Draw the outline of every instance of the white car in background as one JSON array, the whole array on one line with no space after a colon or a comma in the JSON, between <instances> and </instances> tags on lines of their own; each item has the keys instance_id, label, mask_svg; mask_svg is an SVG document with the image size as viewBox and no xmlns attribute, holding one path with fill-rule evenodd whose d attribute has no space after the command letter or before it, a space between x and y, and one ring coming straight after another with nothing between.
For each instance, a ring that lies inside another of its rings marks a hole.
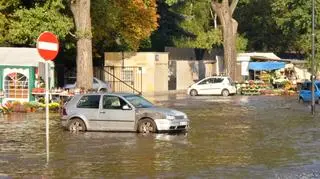
<instances>
[{"instance_id":1,"label":"white car in background","mask_svg":"<svg viewBox=\"0 0 320 179\"><path fill-rule=\"evenodd\" d=\"M93 79L93 89L97 90L98 91L102 91L109 92L113 91L111 89L111 87L108 83L101 80L95 77ZM68 78L69 82L65 86L64 84L64 89L72 89L76 88L76 78L72 77L70 78ZM70 83L70 81L71 80L72 83Z\"/></svg>"},{"instance_id":2,"label":"white car in background","mask_svg":"<svg viewBox=\"0 0 320 179\"><path fill-rule=\"evenodd\" d=\"M236 88L235 84L230 77L224 76L212 76L203 79L192 85L188 88L187 93L192 96L201 95L217 95L228 96L232 94L236 94Z\"/></svg>"}]
</instances>

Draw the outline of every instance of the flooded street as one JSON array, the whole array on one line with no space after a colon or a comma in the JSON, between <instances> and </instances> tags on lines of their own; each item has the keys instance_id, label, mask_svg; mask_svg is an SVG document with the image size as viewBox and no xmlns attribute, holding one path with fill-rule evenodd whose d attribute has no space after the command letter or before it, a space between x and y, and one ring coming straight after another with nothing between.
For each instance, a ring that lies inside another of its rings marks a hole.
<instances>
[{"instance_id":1,"label":"flooded street","mask_svg":"<svg viewBox=\"0 0 320 179\"><path fill-rule=\"evenodd\" d=\"M309 104L299 104L296 97L244 96L219 97L215 96L201 96L191 97L173 94L168 96L160 96L149 99L158 105L177 109L187 113L191 123L191 130L186 134L159 134L147 135L132 133L91 132L79 133L71 133L62 129L60 125L59 116L52 114L50 121L50 159L48 164L46 160L45 131L45 114L14 114L0 117L0 178L14 178L18 177L35 178L320 178L320 105L316 105L316 116L311 116Z\"/></svg>"}]
</instances>

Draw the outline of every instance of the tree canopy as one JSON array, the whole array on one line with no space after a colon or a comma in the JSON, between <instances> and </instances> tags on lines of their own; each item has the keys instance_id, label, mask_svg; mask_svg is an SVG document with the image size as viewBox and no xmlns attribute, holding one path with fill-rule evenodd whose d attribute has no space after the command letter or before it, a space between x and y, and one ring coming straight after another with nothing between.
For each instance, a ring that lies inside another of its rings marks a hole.
<instances>
[{"instance_id":1,"label":"tree canopy","mask_svg":"<svg viewBox=\"0 0 320 179\"><path fill-rule=\"evenodd\" d=\"M155 0L127 0L123 1L105 0L93 0L92 3L93 32L94 43L99 44L103 44L107 48L114 50L136 50L139 48L140 42L150 37L152 32L157 29L158 25L157 20L158 22L157 8Z\"/></svg>"},{"instance_id":2,"label":"tree canopy","mask_svg":"<svg viewBox=\"0 0 320 179\"><path fill-rule=\"evenodd\" d=\"M202 48L205 49L211 49L214 45L216 46L221 45L222 41L221 36L221 31L217 28L214 27L213 18L213 13L207 0L191 1L193 0L185 0L182 6L181 4L172 7L173 11L179 14L183 19L179 24L182 29L186 32L186 35L184 36L174 38L174 42L177 47Z\"/></svg>"},{"instance_id":3,"label":"tree canopy","mask_svg":"<svg viewBox=\"0 0 320 179\"><path fill-rule=\"evenodd\" d=\"M210 0L127 0L120 1L108 0L91 0L91 11L93 30L93 42L94 52L100 53L104 51L138 50L145 46L152 50L163 50L165 46L204 48L208 49L214 46L221 46L222 42L221 29L215 29L214 22L212 16L215 12L210 7ZM241 0L235 12L234 18L238 21L239 31L237 41L238 50L245 50L248 42L248 51L273 51L277 53L286 52L293 52L308 55L311 51L311 2L300 0L267 0L263 1L251 0ZM34 46L36 38L44 30L52 31L58 35L60 40L64 42L63 51L75 46L75 42L71 34L75 33L73 20L67 0L52 0L48 1L38 0L23 1L19 0L0 0L0 46ZM320 9L317 5L316 17ZM318 37L319 31L316 27L316 36ZM318 24L320 18L316 18Z\"/></svg>"},{"instance_id":4,"label":"tree canopy","mask_svg":"<svg viewBox=\"0 0 320 179\"><path fill-rule=\"evenodd\" d=\"M92 0L91 11L93 30L93 39L96 52L101 52L109 49L114 50L137 50L141 42L149 38L152 32L158 28L158 20L156 0L126 0L121 2L112 0ZM60 40L65 41L72 42L70 34L74 34L74 25L67 0L54 0L48 1L34 0L30 1L10 0L0 0L0 44L12 46L34 46L37 38L40 33L44 31L51 31L58 35ZM74 47L75 45L68 44L67 47Z\"/></svg>"},{"instance_id":5,"label":"tree canopy","mask_svg":"<svg viewBox=\"0 0 320 179\"><path fill-rule=\"evenodd\" d=\"M40 33L44 31L51 31L58 35L60 40L64 40L67 35L73 27L73 24L71 18L63 14L66 8L61 0L52 1L48 1L42 4L36 1L32 3L23 3L19 1L15 0L8 1L2 0L0 4L3 4L0 7L1 11L0 18L2 19L0 25L1 36L0 39L0 43L12 46L35 46L36 40Z\"/></svg>"}]
</instances>

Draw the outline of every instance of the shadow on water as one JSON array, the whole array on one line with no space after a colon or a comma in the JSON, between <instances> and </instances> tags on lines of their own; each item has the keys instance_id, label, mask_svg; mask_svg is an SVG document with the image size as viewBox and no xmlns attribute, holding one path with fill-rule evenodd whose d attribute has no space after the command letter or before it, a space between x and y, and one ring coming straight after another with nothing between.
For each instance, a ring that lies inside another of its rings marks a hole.
<instances>
[{"instance_id":1,"label":"shadow on water","mask_svg":"<svg viewBox=\"0 0 320 179\"><path fill-rule=\"evenodd\" d=\"M45 120L43 114L14 114L4 117L0 117L0 176L21 177L52 178L210 178L214 177L223 178L319 178L320 160L320 130L319 113L314 117L310 115L308 104L299 104L295 97L265 97L261 96L247 97L232 96L227 98L214 96L183 97L179 96L172 100L161 100L156 103L165 107L171 107L186 112L191 121L191 130L185 134L149 134L97 132L73 133L63 130L60 126L58 116L51 115L50 124L50 160L46 168L45 139Z\"/></svg>"}]
</instances>

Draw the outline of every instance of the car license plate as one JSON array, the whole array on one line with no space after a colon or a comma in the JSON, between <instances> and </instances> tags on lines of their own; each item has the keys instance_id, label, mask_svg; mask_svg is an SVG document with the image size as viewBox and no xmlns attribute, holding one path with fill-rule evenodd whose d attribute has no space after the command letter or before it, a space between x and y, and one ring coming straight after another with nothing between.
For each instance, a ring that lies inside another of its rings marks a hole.
<instances>
[{"instance_id":1,"label":"car license plate","mask_svg":"<svg viewBox=\"0 0 320 179\"><path fill-rule=\"evenodd\" d=\"M180 122L180 125L187 125L187 122Z\"/></svg>"}]
</instances>

